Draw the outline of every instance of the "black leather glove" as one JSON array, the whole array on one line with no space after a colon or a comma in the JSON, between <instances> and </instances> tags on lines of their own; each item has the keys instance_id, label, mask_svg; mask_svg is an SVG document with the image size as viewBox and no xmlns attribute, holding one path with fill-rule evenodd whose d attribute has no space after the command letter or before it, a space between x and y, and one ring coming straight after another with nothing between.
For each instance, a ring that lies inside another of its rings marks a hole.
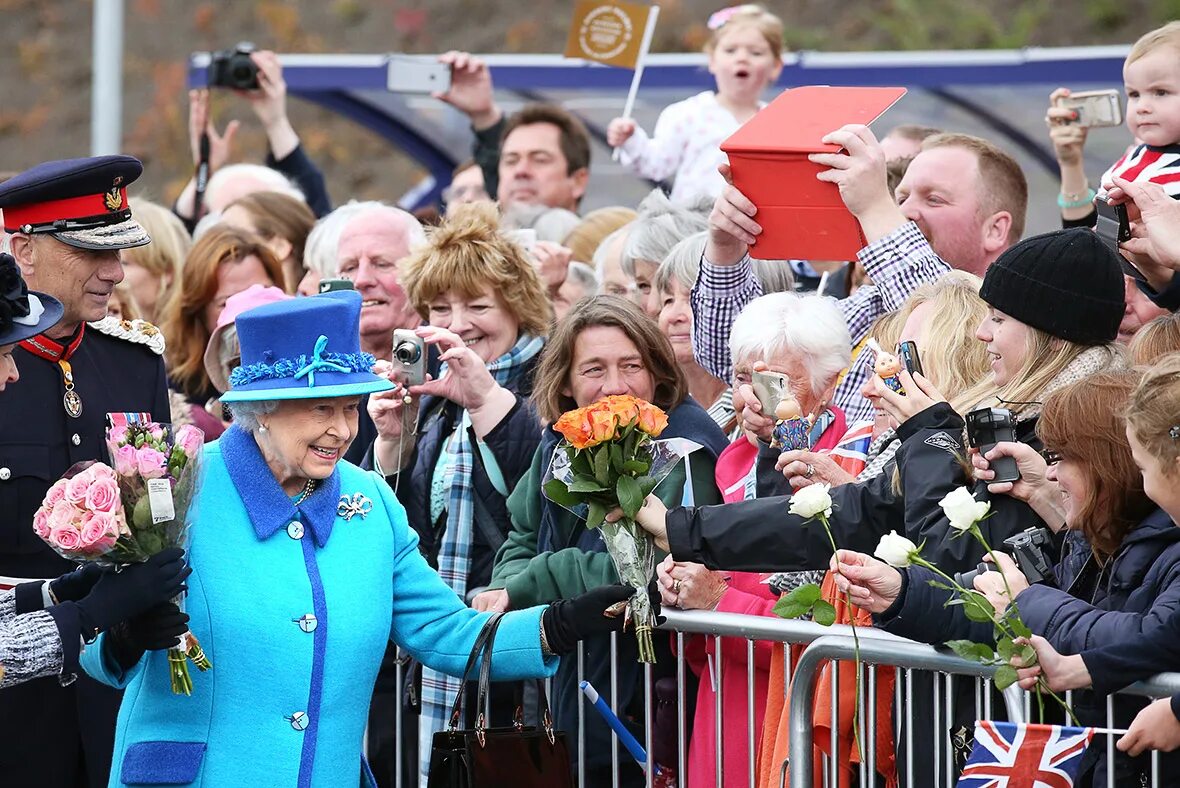
<instances>
[{"instance_id":1,"label":"black leather glove","mask_svg":"<svg viewBox=\"0 0 1180 788\"><path fill-rule=\"evenodd\" d=\"M88 563L71 572L49 582L52 597L59 602L74 601L80 600L87 595L102 576L107 570L97 564Z\"/></svg>"},{"instance_id":2,"label":"black leather glove","mask_svg":"<svg viewBox=\"0 0 1180 788\"><path fill-rule=\"evenodd\" d=\"M115 625L107 634L103 642L105 653L125 671L137 663L145 651L166 649L176 645L179 637L187 631L189 616L182 612L173 602L166 602L155 605L141 614Z\"/></svg>"},{"instance_id":3,"label":"black leather glove","mask_svg":"<svg viewBox=\"0 0 1180 788\"><path fill-rule=\"evenodd\" d=\"M121 571L107 571L103 573L89 593L77 603L82 614L83 634L89 641L96 632L105 631L115 624L140 614L157 604L174 598L186 589L183 582L192 571L184 561L183 550L171 547L151 557L145 562L124 567Z\"/></svg>"},{"instance_id":4,"label":"black leather glove","mask_svg":"<svg viewBox=\"0 0 1180 788\"><path fill-rule=\"evenodd\" d=\"M622 630L626 619L622 611L613 616L606 614L607 608L628 600L636 593L632 587L620 584L598 587L573 598L559 600L550 605L542 614L541 622L549 648L556 656L571 652L579 641L594 636ZM658 596L653 607L653 612L659 614Z\"/></svg>"}]
</instances>

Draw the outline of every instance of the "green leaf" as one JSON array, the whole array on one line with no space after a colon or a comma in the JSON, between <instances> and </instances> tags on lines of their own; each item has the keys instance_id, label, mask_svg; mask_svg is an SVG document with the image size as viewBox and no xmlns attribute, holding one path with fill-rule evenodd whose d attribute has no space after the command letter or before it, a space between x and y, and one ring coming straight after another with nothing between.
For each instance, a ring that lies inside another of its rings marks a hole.
<instances>
[{"instance_id":1,"label":"green leaf","mask_svg":"<svg viewBox=\"0 0 1180 788\"><path fill-rule=\"evenodd\" d=\"M1033 633L1017 615L1010 622L1010 626L1017 635L1024 638L1031 638Z\"/></svg>"},{"instance_id":2,"label":"green leaf","mask_svg":"<svg viewBox=\"0 0 1180 788\"><path fill-rule=\"evenodd\" d=\"M636 480L644 498L648 495L651 494L658 485L658 481L654 477L645 475L637 478Z\"/></svg>"},{"instance_id":3,"label":"green leaf","mask_svg":"<svg viewBox=\"0 0 1180 788\"><path fill-rule=\"evenodd\" d=\"M609 485L610 477L610 463L609 450L604 446L599 446L596 451L593 458L594 476L600 484L605 486Z\"/></svg>"},{"instance_id":4,"label":"green leaf","mask_svg":"<svg viewBox=\"0 0 1180 788\"><path fill-rule=\"evenodd\" d=\"M833 605L821 599L814 604L812 611L814 621L824 626L832 626L836 620L836 611Z\"/></svg>"},{"instance_id":5,"label":"green leaf","mask_svg":"<svg viewBox=\"0 0 1180 788\"><path fill-rule=\"evenodd\" d=\"M1018 676L1015 668L1005 664L997 669L993 680L997 689L1003 691L1008 687L1016 683Z\"/></svg>"},{"instance_id":6,"label":"green leaf","mask_svg":"<svg viewBox=\"0 0 1180 788\"><path fill-rule=\"evenodd\" d=\"M617 482L616 490L620 507L628 518L634 519L643 504L644 495L638 482L630 476L620 476Z\"/></svg>"},{"instance_id":7,"label":"green leaf","mask_svg":"<svg viewBox=\"0 0 1180 788\"><path fill-rule=\"evenodd\" d=\"M990 663L994 657L993 649L988 645L967 640L953 640L944 644L962 659L983 663Z\"/></svg>"},{"instance_id":8,"label":"green leaf","mask_svg":"<svg viewBox=\"0 0 1180 788\"><path fill-rule=\"evenodd\" d=\"M622 468L624 472L634 475L641 476L647 473L650 468L650 463L642 460L634 459L624 461Z\"/></svg>"},{"instance_id":9,"label":"green leaf","mask_svg":"<svg viewBox=\"0 0 1180 788\"><path fill-rule=\"evenodd\" d=\"M976 592L969 592L963 596L964 601L963 604L965 614L969 620L980 623L993 622L995 617L995 612L993 607L989 601L983 595Z\"/></svg>"},{"instance_id":10,"label":"green leaf","mask_svg":"<svg viewBox=\"0 0 1180 788\"><path fill-rule=\"evenodd\" d=\"M773 608L773 612L778 616L785 619L794 619L801 618L812 610L810 605L804 605L790 600L784 596L778 600Z\"/></svg>"},{"instance_id":11,"label":"green leaf","mask_svg":"<svg viewBox=\"0 0 1180 788\"><path fill-rule=\"evenodd\" d=\"M581 477L577 477L570 483L568 488L571 493L588 493L601 492L607 489L595 480Z\"/></svg>"},{"instance_id":12,"label":"green leaf","mask_svg":"<svg viewBox=\"0 0 1180 788\"><path fill-rule=\"evenodd\" d=\"M589 452L585 450L576 451L571 461L571 469L576 473L588 476L592 476L594 472Z\"/></svg>"},{"instance_id":13,"label":"green leaf","mask_svg":"<svg viewBox=\"0 0 1180 788\"><path fill-rule=\"evenodd\" d=\"M1035 649L1030 645L1025 645L1015 654L1019 660L1021 665L1025 667L1030 667L1038 663L1038 658Z\"/></svg>"},{"instance_id":14,"label":"green leaf","mask_svg":"<svg viewBox=\"0 0 1180 788\"><path fill-rule=\"evenodd\" d=\"M1004 637L999 639L996 646L996 651L1005 664L1011 661L1017 650L1011 638Z\"/></svg>"},{"instance_id":15,"label":"green leaf","mask_svg":"<svg viewBox=\"0 0 1180 788\"><path fill-rule=\"evenodd\" d=\"M593 500L588 501L589 511L587 517L587 528L594 529L601 527L604 521L607 509L603 504Z\"/></svg>"},{"instance_id":16,"label":"green leaf","mask_svg":"<svg viewBox=\"0 0 1180 788\"><path fill-rule=\"evenodd\" d=\"M795 589L782 598L788 600L807 606L809 608L821 599L821 590L819 586L815 584L806 584Z\"/></svg>"},{"instance_id":17,"label":"green leaf","mask_svg":"<svg viewBox=\"0 0 1180 788\"><path fill-rule=\"evenodd\" d=\"M609 445L609 451L611 464L615 472L620 474L624 472L624 465L622 448L619 443L614 442Z\"/></svg>"},{"instance_id":18,"label":"green leaf","mask_svg":"<svg viewBox=\"0 0 1180 788\"><path fill-rule=\"evenodd\" d=\"M547 498L561 506L566 507L572 507L578 505L581 501L580 497L572 494L567 487L565 483L557 479L550 479L544 486L543 490Z\"/></svg>"}]
</instances>

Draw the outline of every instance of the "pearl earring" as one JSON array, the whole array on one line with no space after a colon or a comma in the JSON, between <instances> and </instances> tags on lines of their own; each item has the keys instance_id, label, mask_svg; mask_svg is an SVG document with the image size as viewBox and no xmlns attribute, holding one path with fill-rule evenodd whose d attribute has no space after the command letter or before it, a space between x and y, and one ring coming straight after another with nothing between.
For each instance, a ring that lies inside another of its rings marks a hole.
<instances>
[{"instance_id":1,"label":"pearl earring","mask_svg":"<svg viewBox=\"0 0 1180 788\"><path fill-rule=\"evenodd\" d=\"M259 432L262 433L266 433L268 430L267 426L261 425L259 427Z\"/></svg>"}]
</instances>

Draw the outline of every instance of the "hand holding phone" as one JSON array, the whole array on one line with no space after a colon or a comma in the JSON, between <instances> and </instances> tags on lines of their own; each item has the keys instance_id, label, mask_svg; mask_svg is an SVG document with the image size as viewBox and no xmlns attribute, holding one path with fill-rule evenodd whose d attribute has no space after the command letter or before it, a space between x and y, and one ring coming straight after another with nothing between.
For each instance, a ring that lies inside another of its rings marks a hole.
<instances>
[{"instance_id":1,"label":"hand holding phone","mask_svg":"<svg viewBox=\"0 0 1180 788\"><path fill-rule=\"evenodd\" d=\"M1015 419L1012 411L1002 408L981 408L967 414L966 423L968 442L969 446L978 449L981 455L985 455L1001 441L1016 442L1015 431ZM991 483L1004 482L1016 482L1021 478L1016 458L1009 456L1004 456L989 461L991 470L996 474Z\"/></svg>"},{"instance_id":2,"label":"hand holding phone","mask_svg":"<svg viewBox=\"0 0 1180 788\"><path fill-rule=\"evenodd\" d=\"M754 369L751 375L751 385L759 401L763 414L768 417L772 417L779 402L786 398L790 392L788 375L767 370Z\"/></svg>"},{"instance_id":3,"label":"hand holding phone","mask_svg":"<svg viewBox=\"0 0 1180 788\"><path fill-rule=\"evenodd\" d=\"M1055 106L1076 112L1077 119L1069 122L1086 128L1109 127L1121 126L1123 119L1120 92L1112 89L1095 91L1078 92L1056 98L1054 102Z\"/></svg>"},{"instance_id":4,"label":"hand holding phone","mask_svg":"<svg viewBox=\"0 0 1180 788\"><path fill-rule=\"evenodd\" d=\"M899 355L904 366L911 376L924 374L920 360L916 343L912 341L905 341L900 343L899 348Z\"/></svg>"}]
</instances>

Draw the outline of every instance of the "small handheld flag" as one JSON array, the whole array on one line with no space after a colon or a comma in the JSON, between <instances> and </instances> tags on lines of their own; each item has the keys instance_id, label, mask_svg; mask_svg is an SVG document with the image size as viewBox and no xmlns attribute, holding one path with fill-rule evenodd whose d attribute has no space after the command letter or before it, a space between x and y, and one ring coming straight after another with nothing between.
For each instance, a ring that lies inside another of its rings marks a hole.
<instances>
[{"instance_id":1,"label":"small handheld flag","mask_svg":"<svg viewBox=\"0 0 1180 788\"><path fill-rule=\"evenodd\" d=\"M957 788L992 788L1003 785L1007 788L1034 788L1038 786L1055 786L1059 788L1072 788L1085 751L1094 735L1094 729L1037 724L1021 724L1005 722L977 721L973 749L957 784Z\"/></svg>"}]
</instances>

